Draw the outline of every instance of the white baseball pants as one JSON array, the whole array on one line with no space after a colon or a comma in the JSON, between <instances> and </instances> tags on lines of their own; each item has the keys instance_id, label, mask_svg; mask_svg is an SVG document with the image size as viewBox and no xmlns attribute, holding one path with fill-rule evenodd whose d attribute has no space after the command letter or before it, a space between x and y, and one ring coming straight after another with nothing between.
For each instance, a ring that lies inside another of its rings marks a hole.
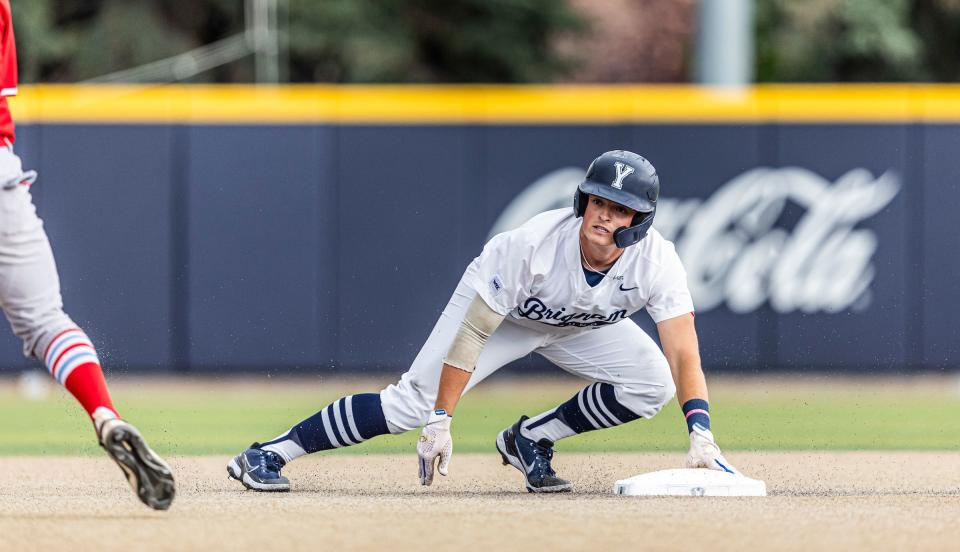
<instances>
[{"instance_id":1,"label":"white baseball pants","mask_svg":"<svg viewBox=\"0 0 960 552\"><path fill-rule=\"evenodd\" d=\"M24 341L24 356L35 356L41 360L47 345L59 332L77 325L63 312L58 275L52 251L41 220L37 215L32 200L29 183L23 183L24 176L21 161L9 146L0 146L0 304L15 334Z\"/></svg>"},{"instance_id":2,"label":"white baseball pants","mask_svg":"<svg viewBox=\"0 0 960 552\"><path fill-rule=\"evenodd\" d=\"M536 352L566 371L593 382L609 383L615 387L617 401L643 418L651 418L674 396L675 388L666 358L653 340L630 319L597 329L585 329L572 333L558 333L546 327L541 331L512 322L508 315L486 344L464 393L501 367L532 352ZM434 408L443 361L475 292L461 281L412 365L399 381L381 391L382 408L391 433L402 433L422 426Z\"/></svg>"}]
</instances>

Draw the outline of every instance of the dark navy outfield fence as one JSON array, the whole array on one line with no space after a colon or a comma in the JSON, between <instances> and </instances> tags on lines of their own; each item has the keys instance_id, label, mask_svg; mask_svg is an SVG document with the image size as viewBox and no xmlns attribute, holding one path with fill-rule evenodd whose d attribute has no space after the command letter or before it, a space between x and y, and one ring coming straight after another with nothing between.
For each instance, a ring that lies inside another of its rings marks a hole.
<instances>
[{"instance_id":1,"label":"dark navy outfield fence","mask_svg":"<svg viewBox=\"0 0 960 552\"><path fill-rule=\"evenodd\" d=\"M960 298L960 126L927 124L802 125L770 124L556 126L352 126L70 125L36 124L20 126L16 148L27 166L41 172L33 193L56 253L67 311L90 333L112 372L171 371L403 371L425 340L467 263L479 252L495 222L518 194L543 176L566 167L584 167L597 153L616 148L632 149L652 160L661 175L665 199L707 198L731 180L758 167L799 167L835 182L852 169L897 175L900 192L878 212L854 224L876 238L869 287L857 303L838 312L799 308L774 308L769 301L749 310L732 310L726 302L697 315L704 364L711 370L763 371L767 370L908 371L956 368L960 363L960 334L953 313ZM5 366L14 370L26 366L17 340L7 332L0 341ZM803 210L785 204L777 224L789 231L802 220ZM735 296L740 283L728 276L727 291ZM520 369L543 367L543 360L526 360ZM828 277L843 279L842 266ZM636 318L650 327L643 312Z\"/></svg>"}]
</instances>

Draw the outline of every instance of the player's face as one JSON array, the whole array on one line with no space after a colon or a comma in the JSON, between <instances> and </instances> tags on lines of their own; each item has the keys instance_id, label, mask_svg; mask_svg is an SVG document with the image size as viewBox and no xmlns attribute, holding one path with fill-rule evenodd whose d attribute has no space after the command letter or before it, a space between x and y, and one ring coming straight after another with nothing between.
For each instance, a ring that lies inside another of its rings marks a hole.
<instances>
[{"instance_id":1,"label":"player's face","mask_svg":"<svg viewBox=\"0 0 960 552\"><path fill-rule=\"evenodd\" d=\"M613 233L621 227L630 226L636 211L622 205L591 194L583 218L581 229L581 235L590 242L599 246L609 246L613 244Z\"/></svg>"}]
</instances>

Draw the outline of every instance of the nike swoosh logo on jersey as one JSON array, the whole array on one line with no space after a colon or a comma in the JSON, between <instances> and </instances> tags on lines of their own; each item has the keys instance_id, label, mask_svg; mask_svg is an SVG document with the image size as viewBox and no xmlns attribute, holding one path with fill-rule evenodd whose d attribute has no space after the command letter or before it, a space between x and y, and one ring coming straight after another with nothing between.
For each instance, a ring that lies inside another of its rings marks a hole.
<instances>
[{"instance_id":1,"label":"nike swoosh logo on jersey","mask_svg":"<svg viewBox=\"0 0 960 552\"><path fill-rule=\"evenodd\" d=\"M638 289L638 286L633 287L629 288L624 288L622 282L619 287L620 290L625 292L633 290Z\"/></svg>"}]
</instances>

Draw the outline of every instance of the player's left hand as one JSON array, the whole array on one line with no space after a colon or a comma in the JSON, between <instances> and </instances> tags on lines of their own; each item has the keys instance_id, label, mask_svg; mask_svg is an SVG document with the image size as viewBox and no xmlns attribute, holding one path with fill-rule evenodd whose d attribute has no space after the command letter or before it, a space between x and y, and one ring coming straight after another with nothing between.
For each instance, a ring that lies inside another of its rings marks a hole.
<instances>
[{"instance_id":1,"label":"player's left hand","mask_svg":"<svg viewBox=\"0 0 960 552\"><path fill-rule=\"evenodd\" d=\"M714 439L712 432L695 424L690 435L690 448L686 460L687 468L706 468L740 475L739 471L725 459Z\"/></svg>"},{"instance_id":2,"label":"player's left hand","mask_svg":"<svg viewBox=\"0 0 960 552\"><path fill-rule=\"evenodd\" d=\"M441 475L447 476L449 465L453 450L453 443L450 428L452 418L441 410L431 414L431 415L423 429L417 445L417 450L419 458L419 466L418 473L421 485L428 486L432 484L434 473L434 462L439 456L439 462L436 469Z\"/></svg>"}]
</instances>

